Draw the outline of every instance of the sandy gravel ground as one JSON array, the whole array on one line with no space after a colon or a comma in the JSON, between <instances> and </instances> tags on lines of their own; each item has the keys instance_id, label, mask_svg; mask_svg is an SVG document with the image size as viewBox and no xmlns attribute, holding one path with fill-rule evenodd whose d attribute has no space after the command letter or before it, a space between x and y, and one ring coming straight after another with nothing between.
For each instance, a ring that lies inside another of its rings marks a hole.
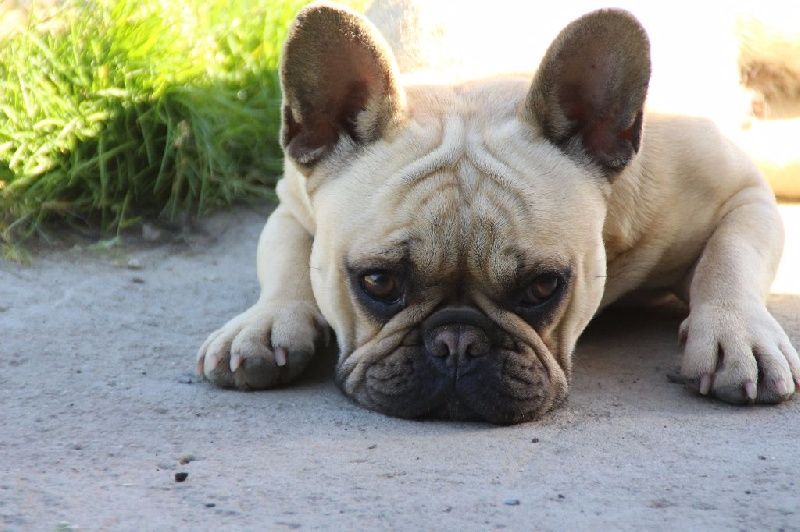
<instances>
[{"instance_id":1,"label":"sandy gravel ground","mask_svg":"<svg viewBox=\"0 0 800 532\"><path fill-rule=\"evenodd\" d=\"M136 243L122 250L98 251L83 246L40 254L28 268L0 261L0 530L116 529L127 530L435 529L485 530L490 529L800 529L800 399L775 407L732 407L696 397L666 379L677 363L677 312L612 312L598 318L579 345L574 385L569 403L543 421L502 428L473 423L416 422L393 419L364 410L348 401L330 381L331 356L321 357L303 381L293 387L255 394L216 390L193 376L194 352L209 331L253 302L258 293L254 267L255 241L265 214L242 209L208 221L204 234L168 244ZM800 346L800 295L772 295L769 306ZM800 242L800 223L790 233L790 242ZM184 482L176 482L176 473L189 473Z\"/></svg>"}]
</instances>

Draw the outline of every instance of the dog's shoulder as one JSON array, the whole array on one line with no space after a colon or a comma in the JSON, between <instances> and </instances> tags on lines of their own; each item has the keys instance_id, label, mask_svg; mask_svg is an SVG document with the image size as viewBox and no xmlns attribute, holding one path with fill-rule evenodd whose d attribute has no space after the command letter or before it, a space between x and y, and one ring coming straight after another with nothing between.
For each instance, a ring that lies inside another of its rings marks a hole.
<instances>
[{"instance_id":1,"label":"dog's shoulder","mask_svg":"<svg viewBox=\"0 0 800 532\"><path fill-rule=\"evenodd\" d=\"M697 258L707 240L730 209L730 200L744 189L752 188L767 196L773 195L763 176L742 150L722 134L713 121L703 118L687 116L651 114L646 117L641 152L614 182L610 189L604 234L610 274L617 277L608 286L610 300L636 286L665 285L675 282Z\"/></svg>"}]
</instances>

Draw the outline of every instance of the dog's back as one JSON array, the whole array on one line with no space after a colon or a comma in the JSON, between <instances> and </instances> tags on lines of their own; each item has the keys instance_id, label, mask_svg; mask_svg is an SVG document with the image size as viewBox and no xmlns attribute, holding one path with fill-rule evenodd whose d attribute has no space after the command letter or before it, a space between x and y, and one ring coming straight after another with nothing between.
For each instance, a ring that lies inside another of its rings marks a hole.
<instances>
[{"instance_id":1,"label":"dog's back","mask_svg":"<svg viewBox=\"0 0 800 532\"><path fill-rule=\"evenodd\" d=\"M786 54L779 51L791 45L791 36L782 36L783 47L769 44L762 13L749 4L724 7L687 2L683 5L634 2L620 2L640 20L651 37L653 72L648 93L647 111L709 118L752 157L780 196L800 198L800 154L786 139L800 137L800 120L760 120L754 113L763 115L763 99L779 88L786 101L796 96L800 108L800 70L795 72L793 65L778 64ZM485 4L443 1L425 2L417 0L375 0L367 13L393 48L401 71L412 79L459 81L505 72L533 72L549 44L559 29L582 13L604 5L596 0L572 0L541 8L535 4L510 0L496 0L488 10ZM785 74L769 86L756 74L766 70ZM739 70L743 71L754 90L743 85ZM756 25L762 33L746 29Z\"/></svg>"}]
</instances>

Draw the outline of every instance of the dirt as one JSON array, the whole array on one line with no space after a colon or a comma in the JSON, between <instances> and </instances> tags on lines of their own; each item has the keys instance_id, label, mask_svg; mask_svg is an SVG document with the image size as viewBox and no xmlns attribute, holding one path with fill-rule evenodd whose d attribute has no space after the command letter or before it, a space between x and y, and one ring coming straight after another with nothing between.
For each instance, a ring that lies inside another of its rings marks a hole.
<instances>
[{"instance_id":1,"label":"dirt","mask_svg":"<svg viewBox=\"0 0 800 532\"><path fill-rule=\"evenodd\" d=\"M798 434L800 399L773 407L733 407L694 396L667 378L678 362L677 327L682 316L676 310L612 312L598 318L578 345L573 389L568 403L540 422L502 428L476 423L420 422L395 419L364 410L345 398L330 380L332 353L319 357L303 379L291 387L256 394L215 389L193 375L195 351L208 332L256 300L255 241L267 213L242 209L210 219L201 233L170 244L137 242L105 251L87 246L38 253L29 267L0 261L0 530L107 529L122 530L217 529L493 529L798 529L800 513ZM795 274L783 272L784 293L771 296L768 306L800 346L800 291L785 292ZM787 241L798 250L800 224L792 225Z\"/></svg>"}]
</instances>

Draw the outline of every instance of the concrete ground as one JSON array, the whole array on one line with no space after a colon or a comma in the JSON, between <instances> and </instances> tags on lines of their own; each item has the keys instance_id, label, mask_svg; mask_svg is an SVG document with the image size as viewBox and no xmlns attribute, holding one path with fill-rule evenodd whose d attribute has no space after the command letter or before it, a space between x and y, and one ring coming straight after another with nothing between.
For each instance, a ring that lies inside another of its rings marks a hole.
<instances>
[{"instance_id":1,"label":"concrete ground","mask_svg":"<svg viewBox=\"0 0 800 532\"><path fill-rule=\"evenodd\" d=\"M255 242L265 215L241 209L207 222L204 235L158 245L141 243L107 251L81 247L38 254L30 267L0 261L0 530L108 529L121 530L215 529L274 530L302 528L345 529L739 529L800 530L800 399L775 407L734 407L695 397L667 378L679 359L676 332L681 316L675 312L612 312L599 317L579 343L574 384L568 403L543 421L502 428L475 423L417 422L389 418L360 408L344 397L329 380L332 357L321 357L300 384L259 394L217 390L193 376L195 351L207 333L254 301L258 292L254 267ZM791 294L800 271L785 268L768 306L800 346L800 289ZM790 256L800 257L800 205L783 209L788 219L795 218L789 236Z\"/></svg>"}]
</instances>

